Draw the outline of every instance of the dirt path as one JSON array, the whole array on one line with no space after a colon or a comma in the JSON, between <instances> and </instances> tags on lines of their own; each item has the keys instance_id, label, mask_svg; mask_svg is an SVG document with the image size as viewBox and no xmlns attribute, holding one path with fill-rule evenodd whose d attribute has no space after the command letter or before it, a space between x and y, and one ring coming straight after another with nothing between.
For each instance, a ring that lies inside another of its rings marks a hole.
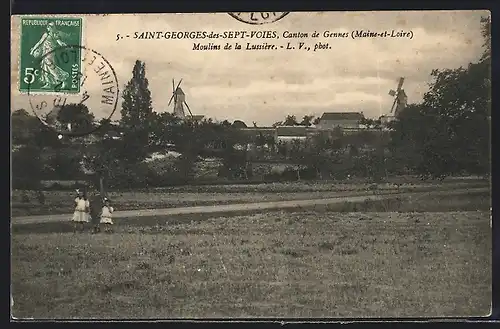
<instances>
[{"instance_id":1,"label":"dirt path","mask_svg":"<svg viewBox=\"0 0 500 329\"><path fill-rule=\"evenodd\" d=\"M271 209L281 209L307 207L318 205L325 205L346 202L361 202L367 200L381 200L395 197L395 194L381 195L367 194L360 196L342 196L324 199L294 200L252 203L223 205L203 206L156 209L131 210L127 211L117 211L113 214L115 218L123 218L153 216L162 216L186 214L213 213L225 213ZM17 225L50 222L70 221L72 214L63 214L61 215L49 215L31 216L15 217L11 218L11 225ZM488 192L489 188L476 188L472 189L464 189L449 191L417 192L396 194L405 197L411 196L428 195L453 195L467 193Z\"/></svg>"}]
</instances>

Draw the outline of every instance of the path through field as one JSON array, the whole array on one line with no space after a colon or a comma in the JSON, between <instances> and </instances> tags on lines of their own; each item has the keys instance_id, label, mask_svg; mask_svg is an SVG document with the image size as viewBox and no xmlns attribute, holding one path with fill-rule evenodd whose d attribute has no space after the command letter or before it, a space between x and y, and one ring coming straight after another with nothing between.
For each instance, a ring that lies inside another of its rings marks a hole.
<instances>
[{"instance_id":1,"label":"path through field","mask_svg":"<svg viewBox=\"0 0 500 329\"><path fill-rule=\"evenodd\" d=\"M489 192L490 188L468 188L470 189L443 190L445 191L409 192L396 194L392 193L382 194L367 193L366 195L348 196L341 196L332 198L320 199L298 200L279 201L237 204L188 207L184 207L160 209L145 209L139 210L117 211L113 214L115 218L147 217L154 216L162 216L186 214L215 213L225 213L262 210L271 209L289 209L333 204L345 202L362 202L366 200L382 200L397 196L407 197L415 195L427 195L431 196L438 195L457 195L465 193ZM11 224L16 225L51 222L56 222L67 221L71 218L71 214L59 214L55 215L25 216L11 218Z\"/></svg>"}]
</instances>

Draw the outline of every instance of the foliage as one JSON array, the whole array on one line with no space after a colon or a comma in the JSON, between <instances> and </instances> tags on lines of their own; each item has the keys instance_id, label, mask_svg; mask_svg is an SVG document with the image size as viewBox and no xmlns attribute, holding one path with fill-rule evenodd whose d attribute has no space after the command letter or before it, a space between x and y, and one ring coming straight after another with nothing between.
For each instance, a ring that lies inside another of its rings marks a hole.
<instances>
[{"instance_id":1,"label":"foliage","mask_svg":"<svg viewBox=\"0 0 500 329\"><path fill-rule=\"evenodd\" d=\"M75 149L70 146L66 146L56 150L48 157L47 162L49 171L49 175L58 179L65 180L72 180L80 177L82 173L81 168L80 161L81 161L79 152Z\"/></svg>"},{"instance_id":2,"label":"foliage","mask_svg":"<svg viewBox=\"0 0 500 329\"><path fill-rule=\"evenodd\" d=\"M89 111L88 107L84 104L79 104L71 103L63 106L59 111L57 115L57 119L60 123L64 125L71 124L71 131L75 133L91 131L93 127L94 123L94 115Z\"/></svg>"},{"instance_id":3,"label":"foliage","mask_svg":"<svg viewBox=\"0 0 500 329\"><path fill-rule=\"evenodd\" d=\"M283 126L294 126L298 125L298 123L297 119L295 115L288 115L283 122Z\"/></svg>"},{"instance_id":4,"label":"foliage","mask_svg":"<svg viewBox=\"0 0 500 329\"><path fill-rule=\"evenodd\" d=\"M177 173L181 175L182 179L187 182L194 177L194 168L197 161L203 156L211 156L216 155L223 159L223 165L225 168L221 171L221 175L225 176L230 175L229 172L235 172L237 167L242 166L246 162L245 157L242 152L235 149L238 145L246 145L247 140L239 129L225 121L221 122L214 122L210 119L206 119L202 121L195 121L187 120L183 121L168 113L156 114L152 123L151 136L151 144L159 150L163 149L172 149L182 154L176 161Z\"/></svg>"},{"instance_id":5,"label":"foliage","mask_svg":"<svg viewBox=\"0 0 500 329\"><path fill-rule=\"evenodd\" d=\"M484 51L482 56L481 58L481 62L488 61L491 59L491 17L485 17L481 18L481 33L484 40L483 47Z\"/></svg>"},{"instance_id":6,"label":"foliage","mask_svg":"<svg viewBox=\"0 0 500 329\"><path fill-rule=\"evenodd\" d=\"M132 173L133 169L128 169L138 165L124 160L130 151L127 144L125 144L122 140L118 140L108 137L102 137L94 143L90 145L86 145L83 150L82 163L84 167L91 176L94 186L98 186L99 179L102 178L106 185L113 186L113 184L117 185L121 185L119 181L123 180L125 173L131 177L125 179L129 182L136 175Z\"/></svg>"},{"instance_id":7,"label":"foliage","mask_svg":"<svg viewBox=\"0 0 500 329\"><path fill-rule=\"evenodd\" d=\"M413 170L424 177L442 178L448 175L467 173L488 175L491 170L490 165L491 68L490 61L491 44L490 37L490 19L482 19L482 30L485 41L484 53L480 61L476 63L470 63L466 68L462 67L455 69L436 69L431 72L432 81L422 103L410 105L403 111L398 114L398 120L391 123L392 133L392 141L390 147L395 157L405 166Z\"/></svg>"},{"instance_id":8,"label":"foliage","mask_svg":"<svg viewBox=\"0 0 500 329\"><path fill-rule=\"evenodd\" d=\"M303 116L302 120L299 124L299 125L306 126L308 127L312 125L312 121L314 118L314 116L312 115L307 115Z\"/></svg>"},{"instance_id":9,"label":"foliage","mask_svg":"<svg viewBox=\"0 0 500 329\"><path fill-rule=\"evenodd\" d=\"M382 125L380 119L372 119L363 117L359 122L360 125L363 125L370 129L380 129Z\"/></svg>"},{"instance_id":10,"label":"foliage","mask_svg":"<svg viewBox=\"0 0 500 329\"><path fill-rule=\"evenodd\" d=\"M149 83L146 74L145 64L137 59L132 72L132 77L125 87L123 94L123 100L122 104L120 126L124 131L123 140L129 149L134 151L126 154L125 160L135 163L144 159L147 154L147 148L149 144L149 137L150 123L153 116L151 94L149 88Z\"/></svg>"},{"instance_id":11,"label":"foliage","mask_svg":"<svg viewBox=\"0 0 500 329\"><path fill-rule=\"evenodd\" d=\"M205 145L209 146L213 148L217 148L221 150L220 155L222 159L222 167L219 173L219 176L227 178L248 178L247 168L250 154L247 150L247 144L251 141L237 129L223 125L216 124L211 124L204 127L210 131L209 135L209 139Z\"/></svg>"},{"instance_id":12,"label":"foliage","mask_svg":"<svg viewBox=\"0 0 500 329\"><path fill-rule=\"evenodd\" d=\"M40 185L41 176L43 168L43 164L41 160L41 154L40 149L32 145L27 145L21 147L12 153L12 187L16 189L37 189Z\"/></svg>"},{"instance_id":13,"label":"foliage","mask_svg":"<svg viewBox=\"0 0 500 329\"><path fill-rule=\"evenodd\" d=\"M320 118L314 118L314 115L304 115L301 121L300 122L298 121L296 116L294 115L287 115L283 121L280 121L276 122L272 125L273 127L284 126L306 126L308 127L318 123Z\"/></svg>"},{"instance_id":14,"label":"foliage","mask_svg":"<svg viewBox=\"0 0 500 329\"><path fill-rule=\"evenodd\" d=\"M243 121L239 120L235 120L232 125L235 128L247 128L247 126ZM225 123L223 123L224 126L228 125Z\"/></svg>"},{"instance_id":15,"label":"foliage","mask_svg":"<svg viewBox=\"0 0 500 329\"><path fill-rule=\"evenodd\" d=\"M154 113L150 125L150 146L153 146L153 150L157 148L162 149L167 149L171 145L175 144L177 135L182 132L181 124L182 124L181 120L177 117L170 113L165 112L161 113Z\"/></svg>"},{"instance_id":16,"label":"foliage","mask_svg":"<svg viewBox=\"0 0 500 329\"><path fill-rule=\"evenodd\" d=\"M93 179L105 178L108 186L133 187L179 184L193 181L196 163L205 157L218 157L222 164L219 175L225 179L251 179L251 162L258 159L287 162L291 167L281 176L288 180L336 177L363 176L379 179L389 174L413 173L425 177L442 178L448 175L463 174L477 174L486 175L490 173L491 63L491 19L487 17L481 21L484 40L484 54L477 62L456 69L436 69L431 72L431 82L421 104L409 104L388 127L391 132L386 132L379 119L363 119L360 123L371 129L348 135L340 129L312 136L305 142L275 143L274 134L251 134L239 129L248 127L241 120L216 122L206 119L202 121L182 120L169 113L153 112L144 62L136 61L132 71L132 77L125 87L119 125L103 118L99 123L101 128L88 137L92 142L82 139L58 139L57 132L45 126L34 116L22 109L11 113L13 153L13 186L35 185L46 173L61 179L74 179L82 174L81 163ZM74 130L85 129L95 120L89 109L84 104L67 104L58 114L58 122L71 123ZM150 152L176 151L181 154L173 163L163 168L158 164L147 164L142 162ZM319 118L306 114L300 121L291 114L272 126L309 126L319 123ZM255 144L255 149L248 149L248 143Z\"/></svg>"},{"instance_id":17,"label":"foliage","mask_svg":"<svg viewBox=\"0 0 500 329\"><path fill-rule=\"evenodd\" d=\"M36 117L31 115L24 109L20 109L11 113L11 123L12 143L15 145L23 145L32 143L35 139L35 137L40 128L41 123Z\"/></svg>"},{"instance_id":18,"label":"foliage","mask_svg":"<svg viewBox=\"0 0 500 329\"><path fill-rule=\"evenodd\" d=\"M482 63L476 63L464 68L441 70L434 70L431 75L434 79L429 91L425 94L423 103L409 106L399 114L398 121L392 123L392 149L401 161L423 176L439 178L464 172L471 174L485 174L489 172L490 152L489 148L490 128L490 91L488 75L488 67Z\"/></svg>"},{"instance_id":19,"label":"foliage","mask_svg":"<svg viewBox=\"0 0 500 329\"><path fill-rule=\"evenodd\" d=\"M160 187L180 185L185 183L184 179L181 174L177 169L175 165L175 161L167 160L169 161L161 160L156 160L147 163L147 180L148 186Z\"/></svg>"}]
</instances>

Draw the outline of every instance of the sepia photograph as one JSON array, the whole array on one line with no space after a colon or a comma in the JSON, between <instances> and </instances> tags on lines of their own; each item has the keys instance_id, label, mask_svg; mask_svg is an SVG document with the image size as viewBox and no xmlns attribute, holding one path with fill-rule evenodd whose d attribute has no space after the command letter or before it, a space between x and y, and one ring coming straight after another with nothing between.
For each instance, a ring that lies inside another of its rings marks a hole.
<instances>
[{"instance_id":1,"label":"sepia photograph","mask_svg":"<svg viewBox=\"0 0 500 329\"><path fill-rule=\"evenodd\" d=\"M492 311L491 128L491 12L483 10L449 11L364 11L45 15L11 15L11 270L10 293L11 320L38 320L312 318L448 318L489 316Z\"/></svg>"}]
</instances>

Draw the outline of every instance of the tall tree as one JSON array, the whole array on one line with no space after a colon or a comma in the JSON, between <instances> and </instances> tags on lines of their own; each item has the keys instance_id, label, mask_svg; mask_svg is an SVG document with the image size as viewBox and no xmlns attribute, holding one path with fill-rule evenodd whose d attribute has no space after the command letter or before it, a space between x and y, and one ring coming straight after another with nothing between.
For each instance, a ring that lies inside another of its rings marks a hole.
<instances>
[{"instance_id":1,"label":"tall tree","mask_svg":"<svg viewBox=\"0 0 500 329\"><path fill-rule=\"evenodd\" d=\"M482 20L482 30L485 37L485 52L479 62L469 64L467 68L462 67L455 69L434 70L430 73L433 79L428 92L424 94L423 104L409 106L398 114L398 120L393 123L392 146L394 153L399 155L406 165L416 170L420 175L438 177L465 172L471 174L490 174L490 140L491 76L489 60L489 29L487 20Z\"/></svg>"},{"instance_id":2,"label":"tall tree","mask_svg":"<svg viewBox=\"0 0 500 329\"><path fill-rule=\"evenodd\" d=\"M127 84L123 92L123 100L122 104L120 125L123 130L123 140L131 151L127 158L131 161L141 161L147 154L147 147L149 144L149 131L153 113L152 106L151 93L149 89L149 83L146 77L146 70L144 62L137 60L132 71L132 78Z\"/></svg>"}]
</instances>

